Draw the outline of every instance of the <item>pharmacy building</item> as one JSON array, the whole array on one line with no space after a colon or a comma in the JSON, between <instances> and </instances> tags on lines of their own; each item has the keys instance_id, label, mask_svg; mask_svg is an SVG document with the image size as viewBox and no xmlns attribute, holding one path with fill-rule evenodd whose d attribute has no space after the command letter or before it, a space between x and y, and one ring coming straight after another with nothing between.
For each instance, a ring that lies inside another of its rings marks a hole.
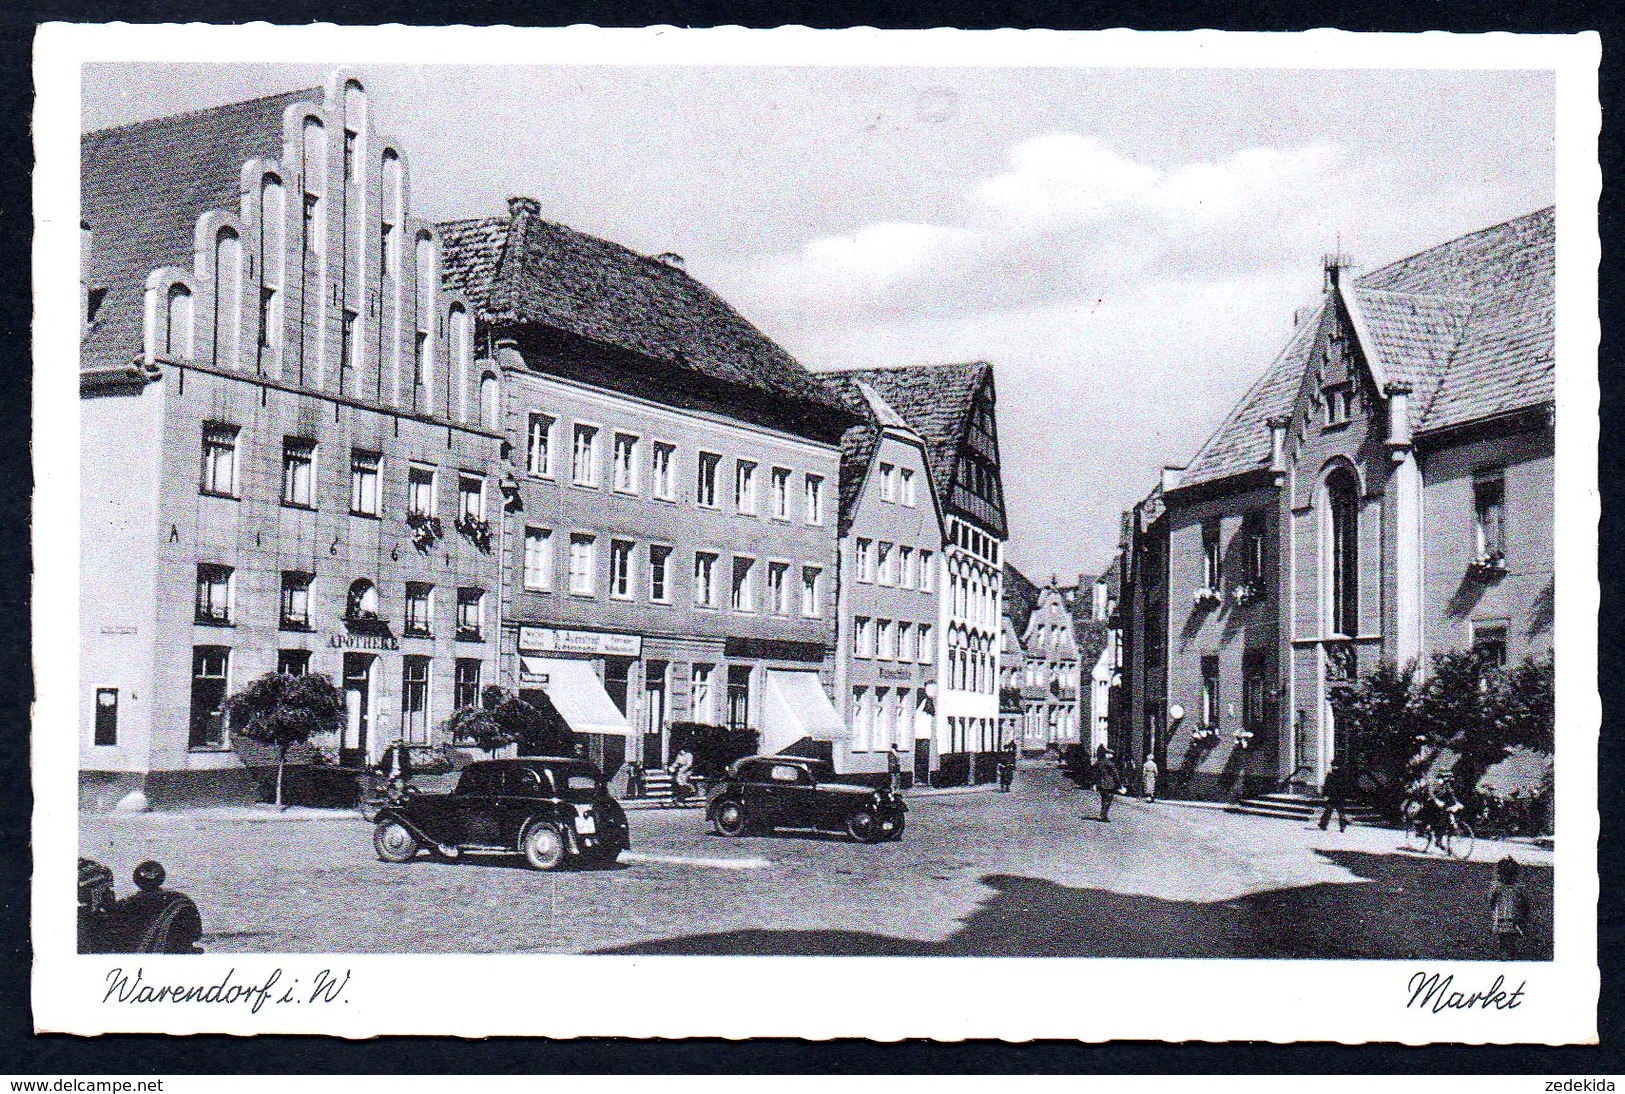
<instances>
[{"instance_id":1,"label":"pharmacy building","mask_svg":"<svg viewBox=\"0 0 1625 1094\"><path fill-rule=\"evenodd\" d=\"M266 672L324 673L343 688L348 712L336 739L316 742L347 764L374 761L394 739L427 747L433 727L498 679L499 513L502 458L500 370L476 364L471 304L442 288L440 230L412 217L408 150L373 127L363 82L340 72L323 87L85 134L82 140L81 541L81 800L91 807L255 795L255 756L233 737L224 698Z\"/></svg>"}]
</instances>

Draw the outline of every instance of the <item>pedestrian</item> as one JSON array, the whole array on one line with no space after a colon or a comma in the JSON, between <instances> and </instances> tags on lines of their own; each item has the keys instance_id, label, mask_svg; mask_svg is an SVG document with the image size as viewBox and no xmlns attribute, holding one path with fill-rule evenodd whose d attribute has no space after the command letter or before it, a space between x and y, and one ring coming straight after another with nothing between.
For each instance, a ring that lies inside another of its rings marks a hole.
<instances>
[{"instance_id":1,"label":"pedestrian","mask_svg":"<svg viewBox=\"0 0 1625 1094\"><path fill-rule=\"evenodd\" d=\"M890 746L887 755L887 769L889 790L893 794L900 793L902 786L902 767L900 754L894 741Z\"/></svg>"},{"instance_id":2,"label":"pedestrian","mask_svg":"<svg viewBox=\"0 0 1625 1094\"><path fill-rule=\"evenodd\" d=\"M386 780L387 791L390 799L397 800L404 796L413 776L412 763L409 749L403 739L398 737L385 751L379 762L379 770Z\"/></svg>"},{"instance_id":3,"label":"pedestrian","mask_svg":"<svg viewBox=\"0 0 1625 1094\"><path fill-rule=\"evenodd\" d=\"M1156 800L1157 781L1159 770L1153 755L1148 753L1142 766L1142 779L1144 799L1148 804Z\"/></svg>"},{"instance_id":4,"label":"pedestrian","mask_svg":"<svg viewBox=\"0 0 1625 1094\"><path fill-rule=\"evenodd\" d=\"M678 805L684 804L692 793L691 779L695 760L691 751L685 745L675 756L669 768L672 779L672 803Z\"/></svg>"},{"instance_id":5,"label":"pedestrian","mask_svg":"<svg viewBox=\"0 0 1625 1094\"><path fill-rule=\"evenodd\" d=\"M641 799L645 792L645 766L642 761L634 760L628 766L627 791L627 797L632 800Z\"/></svg>"},{"instance_id":6,"label":"pedestrian","mask_svg":"<svg viewBox=\"0 0 1625 1094\"><path fill-rule=\"evenodd\" d=\"M1496 868L1496 878L1490 890L1492 932L1495 938L1498 955L1502 960L1517 960L1528 914L1527 896L1519 881L1520 864L1509 855L1498 861Z\"/></svg>"},{"instance_id":7,"label":"pedestrian","mask_svg":"<svg viewBox=\"0 0 1625 1094\"><path fill-rule=\"evenodd\" d=\"M1109 813L1113 797L1121 787L1121 778L1111 751L1102 748L1099 753L1100 758L1096 765L1095 780L1100 802L1099 821L1109 822Z\"/></svg>"},{"instance_id":8,"label":"pedestrian","mask_svg":"<svg viewBox=\"0 0 1625 1094\"><path fill-rule=\"evenodd\" d=\"M998 772L999 791L1007 793L1010 791L1016 766L1017 751L1015 741L1009 741L1001 754Z\"/></svg>"},{"instance_id":9,"label":"pedestrian","mask_svg":"<svg viewBox=\"0 0 1625 1094\"><path fill-rule=\"evenodd\" d=\"M1327 830L1334 810L1336 811L1340 832L1345 831L1349 823L1345 810L1348 789L1347 782L1347 773L1339 761L1333 760L1322 785L1322 793L1327 802L1319 819L1319 829Z\"/></svg>"}]
</instances>

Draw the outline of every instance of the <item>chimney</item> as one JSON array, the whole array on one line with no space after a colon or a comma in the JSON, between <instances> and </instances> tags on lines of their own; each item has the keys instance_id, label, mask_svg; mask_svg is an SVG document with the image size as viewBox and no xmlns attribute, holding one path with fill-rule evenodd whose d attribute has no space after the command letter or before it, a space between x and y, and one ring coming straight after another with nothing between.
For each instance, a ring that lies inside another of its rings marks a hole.
<instances>
[{"instance_id":1,"label":"chimney","mask_svg":"<svg viewBox=\"0 0 1625 1094\"><path fill-rule=\"evenodd\" d=\"M523 216L540 217L540 205L535 199L521 196L511 196L508 200L508 206L511 216L515 218Z\"/></svg>"},{"instance_id":2,"label":"chimney","mask_svg":"<svg viewBox=\"0 0 1625 1094\"><path fill-rule=\"evenodd\" d=\"M1384 393L1388 398L1388 437L1386 443L1394 462L1401 462L1412 447L1412 438L1408 412L1408 404L1413 388L1411 384L1393 380L1384 386Z\"/></svg>"},{"instance_id":3,"label":"chimney","mask_svg":"<svg viewBox=\"0 0 1625 1094\"><path fill-rule=\"evenodd\" d=\"M663 252L653 257L655 261L672 268L682 270L685 266L685 261L682 255L672 252Z\"/></svg>"},{"instance_id":4,"label":"chimney","mask_svg":"<svg viewBox=\"0 0 1625 1094\"><path fill-rule=\"evenodd\" d=\"M1161 487L1164 493L1176 488L1179 484L1183 467L1177 466L1163 466L1161 473Z\"/></svg>"}]
</instances>

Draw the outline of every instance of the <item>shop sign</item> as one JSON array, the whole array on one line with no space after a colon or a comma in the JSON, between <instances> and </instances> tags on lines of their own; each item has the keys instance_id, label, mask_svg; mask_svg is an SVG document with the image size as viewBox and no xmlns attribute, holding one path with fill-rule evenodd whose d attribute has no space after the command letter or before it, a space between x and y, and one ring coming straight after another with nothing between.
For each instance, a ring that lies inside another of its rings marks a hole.
<instances>
[{"instance_id":1,"label":"shop sign","mask_svg":"<svg viewBox=\"0 0 1625 1094\"><path fill-rule=\"evenodd\" d=\"M914 670L909 668L899 668L881 667L879 671L879 677L884 680L893 681L912 681L914 677Z\"/></svg>"},{"instance_id":2,"label":"shop sign","mask_svg":"<svg viewBox=\"0 0 1625 1094\"><path fill-rule=\"evenodd\" d=\"M374 650L399 650L399 641L395 636L385 635L355 634L343 632L329 634L328 645L332 648Z\"/></svg>"},{"instance_id":3,"label":"shop sign","mask_svg":"<svg viewBox=\"0 0 1625 1094\"><path fill-rule=\"evenodd\" d=\"M636 658L641 656L641 636L601 632L522 626L519 630L518 646L520 650L538 653L565 653Z\"/></svg>"}]
</instances>

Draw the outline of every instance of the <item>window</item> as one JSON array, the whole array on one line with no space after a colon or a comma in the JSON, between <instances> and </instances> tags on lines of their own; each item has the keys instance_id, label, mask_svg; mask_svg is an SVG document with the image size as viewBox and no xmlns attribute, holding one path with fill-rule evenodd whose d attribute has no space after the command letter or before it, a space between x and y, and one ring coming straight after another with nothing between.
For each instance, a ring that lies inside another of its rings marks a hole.
<instances>
[{"instance_id":1,"label":"window","mask_svg":"<svg viewBox=\"0 0 1625 1094\"><path fill-rule=\"evenodd\" d=\"M775 467L771 469L772 517L783 520L789 520L790 498L790 485L791 473L789 469Z\"/></svg>"},{"instance_id":2,"label":"window","mask_svg":"<svg viewBox=\"0 0 1625 1094\"><path fill-rule=\"evenodd\" d=\"M407 512L409 517L432 517L437 509L436 496L436 472L432 467L413 466L409 468L407 490Z\"/></svg>"},{"instance_id":3,"label":"window","mask_svg":"<svg viewBox=\"0 0 1625 1094\"><path fill-rule=\"evenodd\" d=\"M1203 588L1216 591L1221 587L1221 527L1218 519L1205 521L1202 526L1203 558Z\"/></svg>"},{"instance_id":4,"label":"window","mask_svg":"<svg viewBox=\"0 0 1625 1094\"><path fill-rule=\"evenodd\" d=\"M897 656L896 633L895 624L889 620L882 620L878 622L877 633L877 642L876 655L878 659L889 660L895 660Z\"/></svg>"},{"instance_id":5,"label":"window","mask_svg":"<svg viewBox=\"0 0 1625 1094\"><path fill-rule=\"evenodd\" d=\"M573 594L590 596L594 594L596 569L596 537L588 533L572 533L570 543L570 559L569 590Z\"/></svg>"},{"instance_id":6,"label":"window","mask_svg":"<svg viewBox=\"0 0 1625 1094\"><path fill-rule=\"evenodd\" d=\"M786 615L790 613L790 592L788 584L788 576L789 564L781 562L770 562L768 566L768 590L769 610L775 614Z\"/></svg>"},{"instance_id":7,"label":"window","mask_svg":"<svg viewBox=\"0 0 1625 1094\"><path fill-rule=\"evenodd\" d=\"M315 442L301 438L285 438L283 456L282 504L304 508L314 508L314 476Z\"/></svg>"},{"instance_id":8,"label":"window","mask_svg":"<svg viewBox=\"0 0 1625 1094\"><path fill-rule=\"evenodd\" d=\"M197 569L197 583L195 609L195 622L214 625L232 625L232 595L233 571L231 567L212 564L198 564Z\"/></svg>"},{"instance_id":9,"label":"window","mask_svg":"<svg viewBox=\"0 0 1625 1094\"><path fill-rule=\"evenodd\" d=\"M528 526L525 530L525 547L523 580L525 589L535 591L551 591L553 584L553 560L552 533L550 529Z\"/></svg>"},{"instance_id":10,"label":"window","mask_svg":"<svg viewBox=\"0 0 1625 1094\"><path fill-rule=\"evenodd\" d=\"M907 546L899 546L899 579L898 583L900 587L910 589L914 588L916 583L916 562L914 548Z\"/></svg>"},{"instance_id":11,"label":"window","mask_svg":"<svg viewBox=\"0 0 1625 1094\"><path fill-rule=\"evenodd\" d=\"M429 355L428 334L423 331L418 331L415 336L414 343L413 370L413 406L429 408L428 393L427 389L430 381L429 372L432 365Z\"/></svg>"},{"instance_id":12,"label":"window","mask_svg":"<svg viewBox=\"0 0 1625 1094\"><path fill-rule=\"evenodd\" d=\"M553 473L551 441L551 432L555 420L547 415L539 413L530 413L528 421L526 459L526 469L529 474L544 477L551 477Z\"/></svg>"},{"instance_id":13,"label":"window","mask_svg":"<svg viewBox=\"0 0 1625 1094\"><path fill-rule=\"evenodd\" d=\"M651 545L649 552L650 600L657 603L670 603L670 559L673 549L669 546Z\"/></svg>"},{"instance_id":14,"label":"window","mask_svg":"<svg viewBox=\"0 0 1625 1094\"><path fill-rule=\"evenodd\" d=\"M612 539L610 546L610 596L619 599L631 599L633 595L633 563L634 543L625 540Z\"/></svg>"},{"instance_id":15,"label":"window","mask_svg":"<svg viewBox=\"0 0 1625 1094\"><path fill-rule=\"evenodd\" d=\"M264 348L277 346L280 335L280 312L278 291L274 286L262 285L259 291L257 326L257 346Z\"/></svg>"},{"instance_id":16,"label":"window","mask_svg":"<svg viewBox=\"0 0 1625 1094\"><path fill-rule=\"evenodd\" d=\"M1220 723L1220 697L1219 658L1215 655L1206 655L1201 658L1202 690L1201 695L1200 728L1204 730L1216 730Z\"/></svg>"},{"instance_id":17,"label":"window","mask_svg":"<svg viewBox=\"0 0 1625 1094\"><path fill-rule=\"evenodd\" d=\"M1505 558L1505 492L1503 471L1475 472L1473 484L1475 562L1487 566L1503 566Z\"/></svg>"},{"instance_id":18,"label":"window","mask_svg":"<svg viewBox=\"0 0 1625 1094\"><path fill-rule=\"evenodd\" d=\"M716 507L716 498L717 472L721 457L715 453L701 452L698 456L696 476L696 504L705 507Z\"/></svg>"},{"instance_id":19,"label":"window","mask_svg":"<svg viewBox=\"0 0 1625 1094\"><path fill-rule=\"evenodd\" d=\"M756 463L745 460L735 460L735 507L740 513L753 514L757 512L756 489Z\"/></svg>"},{"instance_id":20,"label":"window","mask_svg":"<svg viewBox=\"0 0 1625 1094\"><path fill-rule=\"evenodd\" d=\"M357 313L347 309L343 313L341 326L339 376L339 385L341 394L349 390L348 374L355 366L357 358L356 347Z\"/></svg>"},{"instance_id":21,"label":"window","mask_svg":"<svg viewBox=\"0 0 1625 1094\"><path fill-rule=\"evenodd\" d=\"M613 445L613 459L614 489L626 493L636 493L639 487L637 458L638 438L634 435L616 432Z\"/></svg>"},{"instance_id":22,"label":"window","mask_svg":"<svg viewBox=\"0 0 1625 1094\"><path fill-rule=\"evenodd\" d=\"M932 625L921 623L918 628L918 659L921 664L931 664L935 656L935 649L932 641L933 629Z\"/></svg>"},{"instance_id":23,"label":"window","mask_svg":"<svg viewBox=\"0 0 1625 1094\"><path fill-rule=\"evenodd\" d=\"M351 491L350 510L353 515L378 516L380 509L380 453L358 450L352 450L351 471Z\"/></svg>"},{"instance_id":24,"label":"window","mask_svg":"<svg viewBox=\"0 0 1625 1094\"><path fill-rule=\"evenodd\" d=\"M218 646L196 646L194 651L190 711L189 747L195 749L216 749L225 747L226 717L224 706L229 684L230 648Z\"/></svg>"},{"instance_id":25,"label":"window","mask_svg":"<svg viewBox=\"0 0 1625 1094\"><path fill-rule=\"evenodd\" d=\"M714 665L706 664L695 664L691 667L690 688L690 714L693 721L701 723L711 723L714 717L713 678Z\"/></svg>"},{"instance_id":26,"label":"window","mask_svg":"<svg viewBox=\"0 0 1625 1094\"><path fill-rule=\"evenodd\" d=\"M463 474L459 476L459 516L467 520L483 522L485 518L485 480L481 477Z\"/></svg>"},{"instance_id":27,"label":"window","mask_svg":"<svg viewBox=\"0 0 1625 1094\"><path fill-rule=\"evenodd\" d=\"M893 544L884 541L880 541L877 548L876 582L883 586L890 586L894 584L894 571Z\"/></svg>"},{"instance_id":28,"label":"window","mask_svg":"<svg viewBox=\"0 0 1625 1094\"><path fill-rule=\"evenodd\" d=\"M220 229L216 236L213 292L214 320L214 333L213 360L218 365L236 368L239 364L242 257L241 240L235 231L228 227Z\"/></svg>"},{"instance_id":29,"label":"window","mask_svg":"<svg viewBox=\"0 0 1625 1094\"><path fill-rule=\"evenodd\" d=\"M97 688L95 694L95 708L93 738L94 745L101 747L117 746L118 688Z\"/></svg>"},{"instance_id":30,"label":"window","mask_svg":"<svg viewBox=\"0 0 1625 1094\"><path fill-rule=\"evenodd\" d=\"M1352 474L1345 469L1338 469L1328 479L1326 485L1326 519L1329 524L1325 568L1331 633L1353 637L1357 632L1358 566L1358 512L1357 485Z\"/></svg>"},{"instance_id":31,"label":"window","mask_svg":"<svg viewBox=\"0 0 1625 1094\"><path fill-rule=\"evenodd\" d=\"M456 659L454 670L454 690L453 705L454 709L479 708L483 681L483 663L480 659Z\"/></svg>"},{"instance_id":32,"label":"window","mask_svg":"<svg viewBox=\"0 0 1625 1094\"><path fill-rule=\"evenodd\" d=\"M280 649L278 653L277 673L296 677L309 675L310 668L311 651L304 649Z\"/></svg>"},{"instance_id":33,"label":"window","mask_svg":"<svg viewBox=\"0 0 1625 1094\"><path fill-rule=\"evenodd\" d=\"M873 581L874 575L874 545L872 540L860 537L856 540L855 555L855 579L861 583L868 583Z\"/></svg>"},{"instance_id":34,"label":"window","mask_svg":"<svg viewBox=\"0 0 1625 1094\"><path fill-rule=\"evenodd\" d=\"M1243 694L1242 729L1257 736L1263 731L1269 722L1267 679L1267 651L1253 648L1245 653L1243 661Z\"/></svg>"},{"instance_id":35,"label":"window","mask_svg":"<svg viewBox=\"0 0 1625 1094\"><path fill-rule=\"evenodd\" d=\"M854 624L854 656L862 658L874 657L875 649L875 638L874 621L866 617L855 617Z\"/></svg>"},{"instance_id":36,"label":"window","mask_svg":"<svg viewBox=\"0 0 1625 1094\"><path fill-rule=\"evenodd\" d=\"M597 487L597 447L598 429L593 426L577 423L574 428L574 440L572 452L572 481L579 486Z\"/></svg>"},{"instance_id":37,"label":"window","mask_svg":"<svg viewBox=\"0 0 1625 1094\"><path fill-rule=\"evenodd\" d=\"M731 606L734 611L750 612L755 610L754 589L756 559L735 556L732 563Z\"/></svg>"},{"instance_id":38,"label":"window","mask_svg":"<svg viewBox=\"0 0 1625 1094\"><path fill-rule=\"evenodd\" d=\"M351 621L360 621L377 620L379 616L379 603L376 588L370 580L359 579L352 583L348 592L346 604L346 620Z\"/></svg>"},{"instance_id":39,"label":"window","mask_svg":"<svg viewBox=\"0 0 1625 1094\"><path fill-rule=\"evenodd\" d=\"M481 588L464 587L458 589L457 616L457 640L462 641L483 641L485 593Z\"/></svg>"},{"instance_id":40,"label":"window","mask_svg":"<svg viewBox=\"0 0 1625 1094\"><path fill-rule=\"evenodd\" d=\"M1243 538L1245 577L1247 584L1252 587L1255 595L1262 591L1265 569L1266 523L1263 513L1247 514L1243 524ZM1103 585L1100 590L1103 600L1105 591Z\"/></svg>"},{"instance_id":41,"label":"window","mask_svg":"<svg viewBox=\"0 0 1625 1094\"><path fill-rule=\"evenodd\" d=\"M916 476L914 470L903 467L900 471L900 499L902 504L907 507L917 507L917 495Z\"/></svg>"},{"instance_id":42,"label":"window","mask_svg":"<svg viewBox=\"0 0 1625 1094\"><path fill-rule=\"evenodd\" d=\"M807 524L818 525L823 523L823 477L810 473L805 476L804 490L805 510L805 519Z\"/></svg>"},{"instance_id":43,"label":"window","mask_svg":"<svg viewBox=\"0 0 1625 1094\"><path fill-rule=\"evenodd\" d=\"M814 566L802 566L801 598L801 614L808 618L820 618L822 608L822 568Z\"/></svg>"},{"instance_id":44,"label":"window","mask_svg":"<svg viewBox=\"0 0 1625 1094\"><path fill-rule=\"evenodd\" d=\"M659 441L653 443L651 460L652 480L651 489L654 496L666 500L675 500L675 486L673 472L673 459L675 452L675 445Z\"/></svg>"},{"instance_id":45,"label":"window","mask_svg":"<svg viewBox=\"0 0 1625 1094\"><path fill-rule=\"evenodd\" d=\"M425 656L408 655L403 658L402 681L402 736L408 744L425 744L428 738L429 676L430 657Z\"/></svg>"},{"instance_id":46,"label":"window","mask_svg":"<svg viewBox=\"0 0 1625 1094\"><path fill-rule=\"evenodd\" d=\"M879 494L882 501L890 503L895 503L897 499L897 469L894 465L884 462L879 464Z\"/></svg>"},{"instance_id":47,"label":"window","mask_svg":"<svg viewBox=\"0 0 1625 1094\"><path fill-rule=\"evenodd\" d=\"M236 427L217 423L207 423L203 426L200 493L213 496L235 497L237 492L237 443L238 431Z\"/></svg>"},{"instance_id":48,"label":"window","mask_svg":"<svg viewBox=\"0 0 1625 1094\"><path fill-rule=\"evenodd\" d=\"M288 571L281 574L280 627L285 630L310 630L310 587L314 576L310 572Z\"/></svg>"},{"instance_id":49,"label":"window","mask_svg":"<svg viewBox=\"0 0 1625 1094\"><path fill-rule=\"evenodd\" d=\"M433 589L432 585L418 582L407 582L406 589L404 631L407 636L428 637L432 635L432 611Z\"/></svg>"},{"instance_id":50,"label":"window","mask_svg":"<svg viewBox=\"0 0 1625 1094\"><path fill-rule=\"evenodd\" d=\"M751 668L747 665L729 665L728 669L727 686L727 724L730 729L741 730L749 728L750 722L750 688Z\"/></svg>"},{"instance_id":51,"label":"window","mask_svg":"<svg viewBox=\"0 0 1625 1094\"><path fill-rule=\"evenodd\" d=\"M919 566L917 586L921 592L932 592L934 585L934 556L932 551L922 549L919 553Z\"/></svg>"},{"instance_id":52,"label":"window","mask_svg":"<svg viewBox=\"0 0 1625 1094\"><path fill-rule=\"evenodd\" d=\"M866 751L870 749L873 711L869 704L870 696L867 688L859 687L853 689L852 712L852 721L853 729L851 746L854 751Z\"/></svg>"},{"instance_id":53,"label":"window","mask_svg":"<svg viewBox=\"0 0 1625 1094\"><path fill-rule=\"evenodd\" d=\"M915 633L912 623L901 620L897 625L897 660L905 662L914 662L917 657L917 648L915 642Z\"/></svg>"},{"instance_id":54,"label":"window","mask_svg":"<svg viewBox=\"0 0 1625 1094\"><path fill-rule=\"evenodd\" d=\"M715 568L718 556L708 552L696 552L694 559L694 602L698 607L715 607Z\"/></svg>"},{"instance_id":55,"label":"window","mask_svg":"<svg viewBox=\"0 0 1625 1094\"><path fill-rule=\"evenodd\" d=\"M1351 384L1338 384L1325 387L1322 392L1325 404L1325 419L1327 428L1345 425L1350 419L1354 398L1354 392Z\"/></svg>"},{"instance_id":56,"label":"window","mask_svg":"<svg viewBox=\"0 0 1625 1094\"><path fill-rule=\"evenodd\" d=\"M1506 622L1482 623L1474 622L1472 626L1472 640L1474 653L1479 657L1481 666L1486 669L1497 669L1504 668L1507 662L1507 626Z\"/></svg>"},{"instance_id":57,"label":"window","mask_svg":"<svg viewBox=\"0 0 1625 1094\"><path fill-rule=\"evenodd\" d=\"M874 729L876 747L884 748L894 736L896 716L895 697L891 688L877 688L875 695L878 715Z\"/></svg>"},{"instance_id":58,"label":"window","mask_svg":"<svg viewBox=\"0 0 1625 1094\"><path fill-rule=\"evenodd\" d=\"M167 294L164 355L172 359L189 359L192 354L193 325L194 311L191 291L184 284L176 284L171 286Z\"/></svg>"}]
</instances>

